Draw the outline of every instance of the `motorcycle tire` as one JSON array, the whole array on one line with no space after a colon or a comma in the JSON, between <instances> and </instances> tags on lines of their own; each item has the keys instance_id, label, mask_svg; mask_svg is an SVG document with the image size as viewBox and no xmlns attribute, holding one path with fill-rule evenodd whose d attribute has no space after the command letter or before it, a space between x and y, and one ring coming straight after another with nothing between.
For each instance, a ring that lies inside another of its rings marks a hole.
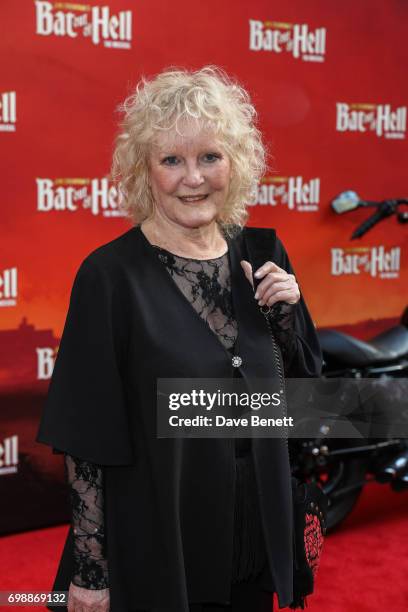
<instances>
[{"instance_id":1,"label":"motorcycle tire","mask_svg":"<svg viewBox=\"0 0 408 612\"><path fill-rule=\"evenodd\" d=\"M364 480L366 469L366 463L359 458L356 458L345 461L340 461L331 467L327 480L321 483L322 488L329 500L329 505L327 519L327 532L332 531L340 525L350 513L356 504L361 493L364 485L361 485L336 497L336 493L342 489Z\"/></svg>"}]
</instances>

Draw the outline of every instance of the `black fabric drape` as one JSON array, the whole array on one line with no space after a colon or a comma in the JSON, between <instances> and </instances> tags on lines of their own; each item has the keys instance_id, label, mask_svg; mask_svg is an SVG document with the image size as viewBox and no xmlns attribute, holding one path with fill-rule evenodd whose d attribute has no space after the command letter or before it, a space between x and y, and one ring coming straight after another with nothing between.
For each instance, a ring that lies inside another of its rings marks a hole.
<instances>
[{"instance_id":1,"label":"black fabric drape","mask_svg":"<svg viewBox=\"0 0 408 612\"><path fill-rule=\"evenodd\" d=\"M75 277L70 297L70 302L37 437L38 442L51 443L56 451L65 452L85 460L104 465L129 465L134 461L125 398L125 390L121 376L121 366L126 354L127 337L124 312L126 308L125 296L120 294L109 269L97 265L91 258L87 258L81 264Z\"/></svg>"},{"instance_id":2,"label":"black fabric drape","mask_svg":"<svg viewBox=\"0 0 408 612\"><path fill-rule=\"evenodd\" d=\"M36 440L62 452L105 466L106 531L111 602L111 612L128 612L135 609L154 609L158 612L188 612L189 601L229 604L231 595L231 582L235 472L234 440L230 438L208 439L182 439L158 438L156 424L156 386L158 378L231 378L234 373L231 356L181 293L158 260L155 250L137 226L89 254L79 267L72 289L69 308L51 381ZM253 438L252 451L269 568L262 577L262 587L276 589L280 608L289 605L293 596L293 529L291 478L288 451L281 438ZM276 377L269 331L240 265L245 256L243 237L246 228L234 238L228 239L234 309L239 324L235 352L243 359L238 371L251 390L252 379ZM314 327L305 303L301 301L296 320L298 351L291 366L292 376L318 375L320 354ZM72 535L69 531L52 590L68 590L72 574ZM273 230L250 228L267 247L267 259L274 257L281 267L289 266L286 253Z\"/></svg>"}]
</instances>

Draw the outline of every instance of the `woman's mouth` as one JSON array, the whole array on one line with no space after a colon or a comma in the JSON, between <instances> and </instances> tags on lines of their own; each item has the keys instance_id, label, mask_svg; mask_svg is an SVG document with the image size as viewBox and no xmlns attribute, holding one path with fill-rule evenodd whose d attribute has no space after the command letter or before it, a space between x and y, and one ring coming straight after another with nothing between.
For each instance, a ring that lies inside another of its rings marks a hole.
<instances>
[{"instance_id":1,"label":"woman's mouth","mask_svg":"<svg viewBox=\"0 0 408 612\"><path fill-rule=\"evenodd\" d=\"M180 200L181 200L184 202L196 202L204 200L208 197L209 194L197 194L199 195L191 196L178 196Z\"/></svg>"}]
</instances>

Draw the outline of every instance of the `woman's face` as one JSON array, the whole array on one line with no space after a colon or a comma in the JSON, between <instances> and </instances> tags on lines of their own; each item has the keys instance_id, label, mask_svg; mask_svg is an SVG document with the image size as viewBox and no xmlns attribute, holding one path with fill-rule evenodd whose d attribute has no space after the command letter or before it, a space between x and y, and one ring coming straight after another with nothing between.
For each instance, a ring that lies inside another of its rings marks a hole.
<instances>
[{"instance_id":1,"label":"woman's face","mask_svg":"<svg viewBox=\"0 0 408 612\"><path fill-rule=\"evenodd\" d=\"M155 212L169 221L190 228L209 224L214 220L226 201L231 177L231 163L224 150L216 142L214 135L209 131L201 130L192 125L184 125L182 137L174 131L158 133L156 140L150 151L148 160L150 184L156 208Z\"/></svg>"}]
</instances>

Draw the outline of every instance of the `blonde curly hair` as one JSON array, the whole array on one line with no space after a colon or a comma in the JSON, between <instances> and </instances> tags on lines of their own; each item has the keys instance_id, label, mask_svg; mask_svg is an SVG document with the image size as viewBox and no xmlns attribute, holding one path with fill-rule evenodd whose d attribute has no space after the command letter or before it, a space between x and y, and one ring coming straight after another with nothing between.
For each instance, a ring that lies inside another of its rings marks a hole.
<instances>
[{"instance_id":1,"label":"blonde curly hair","mask_svg":"<svg viewBox=\"0 0 408 612\"><path fill-rule=\"evenodd\" d=\"M229 191L224 205L218 214L217 221L228 232L228 227L243 226L248 216L247 203L254 200L256 185L266 170L266 148L262 141L261 132L256 128L257 113L246 90L217 66L209 65L195 71L172 67L168 68L151 79L141 78L134 91L116 110L125 115L119 125L121 129L115 138L110 178L117 187L120 201L119 208L135 225L152 216L154 203L149 183L148 156L157 131L174 130L180 134L179 125L182 121L196 121L200 127L210 128L230 159L232 171Z\"/></svg>"}]
</instances>

